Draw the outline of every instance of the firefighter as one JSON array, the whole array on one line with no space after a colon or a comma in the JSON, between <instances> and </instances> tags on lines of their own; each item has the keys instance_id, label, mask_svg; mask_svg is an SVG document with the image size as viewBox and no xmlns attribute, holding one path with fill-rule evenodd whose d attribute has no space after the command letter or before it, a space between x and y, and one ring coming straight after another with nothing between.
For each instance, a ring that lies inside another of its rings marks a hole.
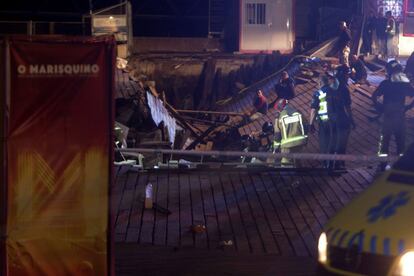
<instances>
[{"instance_id":1,"label":"firefighter","mask_svg":"<svg viewBox=\"0 0 414 276\"><path fill-rule=\"evenodd\" d=\"M280 148L281 153L297 153L302 152L303 148L307 142L307 136L305 132L302 116L303 115L289 105L288 106L288 101L284 99L279 99L276 103L275 107L279 114L276 117L274 125L274 149ZM300 166L297 160L294 164L294 162L291 158L287 158L283 157L281 161L281 167L292 166Z\"/></svg>"},{"instance_id":2,"label":"firefighter","mask_svg":"<svg viewBox=\"0 0 414 276\"><path fill-rule=\"evenodd\" d=\"M389 152L389 147L391 136L394 136L397 148L397 154L402 154L405 147L405 112L414 106L414 102L413 102L406 106L406 97L410 97L414 96L414 89L406 75L402 72L403 70L402 66L395 59L386 64L387 78L381 82L376 91L372 94L372 99L374 106L378 112L383 115L383 119L378 154L381 156L387 156ZM379 170L385 170L387 163L381 163ZM382 96L382 104L377 100Z\"/></svg>"}]
</instances>

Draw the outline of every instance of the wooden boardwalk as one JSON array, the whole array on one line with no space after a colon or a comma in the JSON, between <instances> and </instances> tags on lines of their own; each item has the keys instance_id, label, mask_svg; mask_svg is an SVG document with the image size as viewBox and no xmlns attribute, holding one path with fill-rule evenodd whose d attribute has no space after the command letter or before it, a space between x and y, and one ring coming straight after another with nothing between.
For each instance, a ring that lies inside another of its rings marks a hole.
<instances>
[{"instance_id":1,"label":"wooden boardwalk","mask_svg":"<svg viewBox=\"0 0 414 276\"><path fill-rule=\"evenodd\" d=\"M323 226L342 206L368 186L373 178L372 170L356 169L340 175L331 175L318 171L309 172L250 169L226 169L199 171L170 170L160 171L137 172L117 167L116 184L112 189L113 197L113 213L115 217L115 238L120 252L117 256L117 269L126 273L128 264L125 260L130 254L124 253L132 248L141 259L143 247L150 248L149 252L155 248L164 248L161 255L166 256L179 252L184 255L207 254L206 258L218 257L224 254L234 257L232 262L239 263L244 259L237 256L262 256L285 257L291 261L297 258L308 258L309 263L316 255L316 242ZM144 210L145 187L147 183L153 184L154 202L171 211L170 216L154 210ZM206 231L197 234L192 231L193 225L205 225Z\"/></svg>"}]
</instances>

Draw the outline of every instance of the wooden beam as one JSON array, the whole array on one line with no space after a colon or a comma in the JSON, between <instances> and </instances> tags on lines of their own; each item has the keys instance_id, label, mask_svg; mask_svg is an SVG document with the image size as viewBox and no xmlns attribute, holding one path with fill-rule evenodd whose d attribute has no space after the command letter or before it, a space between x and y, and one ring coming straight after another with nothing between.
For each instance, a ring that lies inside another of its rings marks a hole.
<instances>
[{"instance_id":1,"label":"wooden beam","mask_svg":"<svg viewBox=\"0 0 414 276\"><path fill-rule=\"evenodd\" d=\"M166 108L172 113L175 119L176 119L192 133L192 135L193 135L198 138L199 136L199 134L195 131L193 126L192 126L176 111L174 107L173 107L165 101L164 103ZM160 97L159 93L158 93L154 87L149 87L151 94L159 99Z\"/></svg>"},{"instance_id":2,"label":"wooden beam","mask_svg":"<svg viewBox=\"0 0 414 276\"><path fill-rule=\"evenodd\" d=\"M191 150L195 148L198 144L202 142L204 138L208 136L211 132L215 130L218 126L214 125L212 126L211 126L195 140L184 150Z\"/></svg>"},{"instance_id":3,"label":"wooden beam","mask_svg":"<svg viewBox=\"0 0 414 276\"><path fill-rule=\"evenodd\" d=\"M220 115L237 116L247 116L245 113L229 112L210 111L202 110L176 110L177 112L182 113L199 114L211 114Z\"/></svg>"}]
</instances>

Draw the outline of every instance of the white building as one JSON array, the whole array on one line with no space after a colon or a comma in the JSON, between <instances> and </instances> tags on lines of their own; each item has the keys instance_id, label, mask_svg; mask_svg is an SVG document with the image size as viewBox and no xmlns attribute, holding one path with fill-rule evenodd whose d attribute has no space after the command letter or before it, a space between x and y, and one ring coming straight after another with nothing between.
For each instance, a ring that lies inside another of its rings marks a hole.
<instances>
[{"instance_id":1,"label":"white building","mask_svg":"<svg viewBox=\"0 0 414 276\"><path fill-rule=\"evenodd\" d=\"M293 50L294 32L293 21L294 7L293 0L240 0L240 33L239 48L241 53L253 53L264 52L269 53L276 50L283 52L290 52Z\"/></svg>"}]
</instances>

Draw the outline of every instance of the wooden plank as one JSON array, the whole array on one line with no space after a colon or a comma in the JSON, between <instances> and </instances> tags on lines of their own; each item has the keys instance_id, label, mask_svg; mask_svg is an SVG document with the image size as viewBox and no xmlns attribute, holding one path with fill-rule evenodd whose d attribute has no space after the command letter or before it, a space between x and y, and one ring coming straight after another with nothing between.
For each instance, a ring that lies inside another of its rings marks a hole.
<instances>
[{"instance_id":1,"label":"wooden plank","mask_svg":"<svg viewBox=\"0 0 414 276\"><path fill-rule=\"evenodd\" d=\"M172 212L167 218L167 245L176 247L180 245L180 229L179 196L179 177L178 173L170 172L169 176L168 189L167 194L168 192L168 199L167 203L168 209Z\"/></svg>"},{"instance_id":2,"label":"wooden plank","mask_svg":"<svg viewBox=\"0 0 414 276\"><path fill-rule=\"evenodd\" d=\"M201 186L202 198L204 203L205 211L205 218L208 241L208 248L213 249L211 248L216 248L219 244L220 239L219 238L220 234L219 233L217 216L211 188L208 175L204 174L200 174L200 182Z\"/></svg>"},{"instance_id":3,"label":"wooden plank","mask_svg":"<svg viewBox=\"0 0 414 276\"><path fill-rule=\"evenodd\" d=\"M145 188L148 181L148 174L144 173L138 173L137 181L136 182L135 189L133 193L133 199L132 206L130 214L129 223L127 231L126 242L138 242L140 229L141 229L141 219L143 214L145 194Z\"/></svg>"},{"instance_id":4,"label":"wooden plank","mask_svg":"<svg viewBox=\"0 0 414 276\"><path fill-rule=\"evenodd\" d=\"M285 228L286 224L281 223L283 218L285 214L284 206L281 201L278 197L279 196L270 176L267 172L260 175L260 179L265 189L267 195L269 199L272 206L273 216L269 216L272 232L276 239L280 249L280 253L279 254L287 256L293 256L294 254L293 244L290 240L287 232L290 231ZM291 226L293 227L293 223Z\"/></svg>"},{"instance_id":5,"label":"wooden plank","mask_svg":"<svg viewBox=\"0 0 414 276\"><path fill-rule=\"evenodd\" d=\"M132 204L133 197L133 193L131 193L131 189L133 189L135 185L136 181L137 173L128 171L124 188L122 192L122 197L120 201L116 222L115 233L120 235L124 235L123 240L125 240L128 226Z\"/></svg>"},{"instance_id":6,"label":"wooden plank","mask_svg":"<svg viewBox=\"0 0 414 276\"><path fill-rule=\"evenodd\" d=\"M156 212L152 209L143 209L142 220L142 221L139 238L139 243L144 244L153 244L154 240L153 241L154 235L155 213ZM148 178L148 182L147 184L151 183L153 188L153 197L157 192L158 186L157 179L157 175L155 174L149 174Z\"/></svg>"},{"instance_id":7,"label":"wooden plank","mask_svg":"<svg viewBox=\"0 0 414 276\"><path fill-rule=\"evenodd\" d=\"M287 178L290 183L292 183L290 189L288 189L292 198L294 199L295 204L301 215L301 217L305 223L304 228L301 232L306 244L309 251L312 256L316 256L317 254L316 246L315 242L318 238L322 230L322 226L315 215L305 199L300 192L299 186L303 185L303 180L300 176L294 175L296 176L290 176Z\"/></svg>"},{"instance_id":8,"label":"wooden plank","mask_svg":"<svg viewBox=\"0 0 414 276\"><path fill-rule=\"evenodd\" d=\"M271 232L271 230L266 220L266 216L262 207L260 204L258 196L256 192L254 184L252 180L249 175L244 173L240 173L240 178L244 188L252 214L264 245L264 249L265 253L278 254L279 252L278 248L274 241L274 238Z\"/></svg>"},{"instance_id":9,"label":"wooden plank","mask_svg":"<svg viewBox=\"0 0 414 276\"><path fill-rule=\"evenodd\" d=\"M268 226L271 232L274 241L266 241L269 243L273 242L275 245L277 250L277 254L281 254L282 250L282 244L279 244L279 234L283 231L282 226L273 206L272 202L272 198L270 198L267 190L263 183L261 175L257 174L252 174L251 179L255 187L255 191L262 209ZM281 242L284 243L284 241Z\"/></svg>"},{"instance_id":10,"label":"wooden plank","mask_svg":"<svg viewBox=\"0 0 414 276\"><path fill-rule=\"evenodd\" d=\"M193 234L191 230L193 223L193 216L192 209L191 194L189 182L189 175L185 173L181 173L179 176L179 204L180 217L179 215L180 221L180 233L181 241L180 243L181 247L194 247L194 239Z\"/></svg>"},{"instance_id":11,"label":"wooden plank","mask_svg":"<svg viewBox=\"0 0 414 276\"><path fill-rule=\"evenodd\" d=\"M279 193L285 205L288 206L288 212L305 246L305 251L299 254L313 255L313 251L312 234L308 229L310 228L300 211L293 196L292 197L291 192L292 186L294 182L291 178L288 173L283 173L283 175L281 171L282 176L281 179L283 183L283 187L279 188Z\"/></svg>"},{"instance_id":12,"label":"wooden plank","mask_svg":"<svg viewBox=\"0 0 414 276\"><path fill-rule=\"evenodd\" d=\"M168 210L168 194L169 176L169 172L165 173L159 172L157 182L157 187L154 199L154 202L159 206ZM168 215L160 212L156 210L154 221L155 219L154 228L154 240L153 245L166 245L167 237L167 225Z\"/></svg>"},{"instance_id":13,"label":"wooden plank","mask_svg":"<svg viewBox=\"0 0 414 276\"><path fill-rule=\"evenodd\" d=\"M206 225L205 219L204 204L201 191L201 184L199 176L196 174L190 174L190 189L192 201L192 205L191 205L193 217L193 225L197 225L204 226ZM204 230L202 232L194 234L195 246L197 248L208 248L208 243L207 234Z\"/></svg>"},{"instance_id":14,"label":"wooden plank","mask_svg":"<svg viewBox=\"0 0 414 276\"><path fill-rule=\"evenodd\" d=\"M292 217L290 213L290 205L291 203L283 199L281 191L285 188L286 184L279 172L277 173L268 173L269 179L272 181L269 184L273 185L273 189L267 189L271 195L276 209L279 215L280 221L283 227L290 244L293 249L296 256L309 256L305 243L297 228L295 221Z\"/></svg>"},{"instance_id":15,"label":"wooden plank","mask_svg":"<svg viewBox=\"0 0 414 276\"><path fill-rule=\"evenodd\" d=\"M231 173L229 175L232 186L234 192L234 196L238 204L238 207L241 214L241 223L243 224L249 244L249 248L251 253L264 253L264 243L262 239L256 222L251 209L249 203L245 190L238 173Z\"/></svg>"},{"instance_id":16,"label":"wooden plank","mask_svg":"<svg viewBox=\"0 0 414 276\"><path fill-rule=\"evenodd\" d=\"M226 200L224 196L221 180L219 176L219 172L214 174L209 174L209 178L213 193L213 197L214 199L216 212L217 214L218 224L220 235L220 242L225 242L232 241L233 245L227 246L222 247L227 251L235 251L237 245L236 242L234 233L233 228L229 214Z\"/></svg>"},{"instance_id":17,"label":"wooden plank","mask_svg":"<svg viewBox=\"0 0 414 276\"><path fill-rule=\"evenodd\" d=\"M220 182L223 190L226 203L227 209L228 214L234 236L233 238L235 242L235 246L237 251L246 253L250 252L250 247L245 229L245 225L243 223L243 215L240 210L239 205L234 192L232 183L228 173L220 173Z\"/></svg>"}]
</instances>

